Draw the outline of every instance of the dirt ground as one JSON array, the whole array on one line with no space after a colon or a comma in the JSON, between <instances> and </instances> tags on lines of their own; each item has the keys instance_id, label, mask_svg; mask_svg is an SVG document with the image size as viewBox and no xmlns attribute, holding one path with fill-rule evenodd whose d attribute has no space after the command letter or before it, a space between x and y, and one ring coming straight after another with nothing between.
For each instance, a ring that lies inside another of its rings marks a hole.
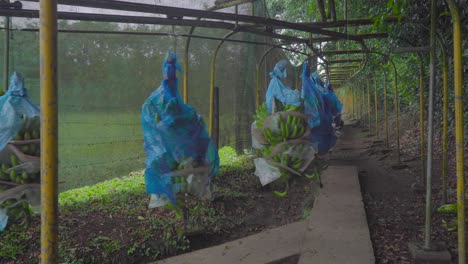
<instances>
[{"instance_id":1,"label":"dirt ground","mask_svg":"<svg viewBox=\"0 0 468 264\"><path fill-rule=\"evenodd\" d=\"M354 165L358 166L363 197L377 263L411 263L408 248L408 242L422 242L424 237L425 207L425 190L417 188L416 182L420 182L421 176L421 165L419 147L419 133L418 126L413 117L403 116L402 120L400 141L402 166L397 166L397 161L395 136L392 130L390 134L390 150L386 148L384 140L378 139L374 135L369 136L367 124L357 124L345 126L344 135L333 152L330 163L338 165ZM443 244L450 251L454 264L457 260L457 239L456 232L449 232L442 225L442 219L450 220L451 218L436 212L436 208L442 204L441 187L441 146L440 137L436 134L434 139L433 174L433 189L432 241ZM449 176L448 180L449 192L449 202L454 202L455 198L453 191L455 184L453 153L449 153ZM384 131L380 131L380 138L384 138Z\"/></svg>"},{"instance_id":2,"label":"dirt ground","mask_svg":"<svg viewBox=\"0 0 468 264\"><path fill-rule=\"evenodd\" d=\"M147 209L148 199L145 194L135 197L130 197L125 201L126 207L117 209L98 206L91 204L85 212L78 210L60 211L60 249L59 253L61 263L139 263L152 261L230 241L269 229L304 219L311 210L316 192L317 184L306 178L299 178L291 185L287 196L282 198L274 195L271 187L262 187L254 173L253 161L245 162L244 167L223 173L214 178L214 201L200 206L201 212L192 216L182 238L178 234L182 227L182 220L176 220L174 212L168 209ZM40 235L39 228L40 222L37 216L26 231L24 240L18 240L19 246L24 247L24 253L12 259L0 256L0 263L37 263L40 252L39 239Z\"/></svg>"}]
</instances>

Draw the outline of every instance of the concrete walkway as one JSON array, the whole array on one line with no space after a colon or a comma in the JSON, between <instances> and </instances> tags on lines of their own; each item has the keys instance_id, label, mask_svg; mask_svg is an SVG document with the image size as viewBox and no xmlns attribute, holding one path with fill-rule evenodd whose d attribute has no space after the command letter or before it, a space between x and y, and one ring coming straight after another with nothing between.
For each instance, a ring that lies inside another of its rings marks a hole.
<instances>
[{"instance_id":1,"label":"concrete walkway","mask_svg":"<svg viewBox=\"0 0 468 264\"><path fill-rule=\"evenodd\" d=\"M217 264L222 263L262 264L271 262L291 256L300 254L299 264L310 264L314 263L325 264L368 264L375 263L371 241L361 195L357 169L353 166L331 166L324 172L323 179L324 187L315 201L311 216L308 220L294 223L265 231L254 235L213 247L192 252L157 262L159 264Z\"/></svg>"}]
</instances>

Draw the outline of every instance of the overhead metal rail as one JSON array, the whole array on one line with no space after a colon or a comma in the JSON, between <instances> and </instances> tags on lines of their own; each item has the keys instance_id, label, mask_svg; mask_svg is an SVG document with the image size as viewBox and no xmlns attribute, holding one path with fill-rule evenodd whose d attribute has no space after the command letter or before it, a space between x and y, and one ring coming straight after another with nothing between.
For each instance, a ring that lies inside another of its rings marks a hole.
<instances>
[{"instance_id":1,"label":"overhead metal rail","mask_svg":"<svg viewBox=\"0 0 468 264\"><path fill-rule=\"evenodd\" d=\"M364 59L342 59L340 60L332 60L328 62L329 64L344 63L360 62L364 61L362 60Z\"/></svg>"},{"instance_id":2,"label":"overhead metal rail","mask_svg":"<svg viewBox=\"0 0 468 264\"><path fill-rule=\"evenodd\" d=\"M256 24L256 25L275 26L280 26L286 29L301 31L352 40L359 41L353 35L349 35L339 32L323 29L317 26L312 26L284 21L268 18L253 16L209 11L184 8L172 7L157 5L127 2L115 0L59 0L57 4L94 8L98 8L114 10L165 15L173 20L183 20L184 17L189 17L220 20L227 21L232 21ZM38 2L38 0L25 0L31 2Z\"/></svg>"}]
</instances>

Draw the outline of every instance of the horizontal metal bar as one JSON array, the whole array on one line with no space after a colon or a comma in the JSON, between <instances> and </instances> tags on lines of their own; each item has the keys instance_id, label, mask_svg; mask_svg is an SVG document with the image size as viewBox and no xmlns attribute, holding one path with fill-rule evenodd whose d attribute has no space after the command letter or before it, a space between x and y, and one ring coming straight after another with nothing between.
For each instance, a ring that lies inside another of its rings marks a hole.
<instances>
[{"instance_id":1,"label":"horizontal metal bar","mask_svg":"<svg viewBox=\"0 0 468 264\"><path fill-rule=\"evenodd\" d=\"M329 36L333 36L344 39L359 40L353 36L334 31L321 29L320 27L312 26L267 18L254 16L227 13L174 7L137 3L114 0L58 0L58 3L63 5L80 6L84 7L108 9L114 10L127 11L156 14L164 14L171 18L193 17L200 18L226 20L264 25L267 26L280 26L284 28ZM25 1L38 2L38 0L23 0Z\"/></svg>"},{"instance_id":2,"label":"horizontal metal bar","mask_svg":"<svg viewBox=\"0 0 468 264\"><path fill-rule=\"evenodd\" d=\"M217 40L224 40L227 42L231 42L240 43L261 45L270 46L275 46L278 44L271 44L273 43L250 41L246 40L230 39L226 39L218 37L214 37L202 35L192 34L175 34L171 33L149 32L122 31L103 31L81 30L58 30L58 32L63 33L89 34L97 34L120 35L124 35L147 36L163 36L186 37L191 37L200 39ZM27 28L25 29L13 29L11 30L22 32L38 32L38 29L33 29ZM285 42L281 44L287 45L294 43L298 43L291 40L291 42Z\"/></svg>"},{"instance_id":3,"label":"horizontal metal bar","mask_svg":"<svg viewBox=\"0 0 468 264\"><path fill-rule=\"evenodd\" d=\"M358 64L354 64L356 65L347 65L333 66L329 66L329 70L334 69L349 68L354 68L362 66Z\"/></svg>"},{"instance_id":4,"label":"horizontal metal bar","mask_svg":"<svg viewBox=\"0 0 468 264\"><path fill-rule=\"evenodd\" d=\"M235 6L236 5L238 5L250 3L253 1L251 0L234 0L230 1L221 3L218 4L216 0L214 6L207 9L209 11L211 11L223 9Z\"/></svg>"},{"instance_id":5,"label":"horizontal metal bar","mask_svg":"<svg viewBox=\"0 0 468 264\"><path fill-rule=\"evenodd\" d=\"M147 24L160 25L193 26L205 28L214 28L232 30L266 36L273 38L285 40L291 42L305 43L309 40L296 37L267 32L252 28L244 27L238 27L234 24L222 22L188 19L170 19L154 17L128 16L84 13L58 12L58 19L71 20L86 21L107 22L124 23ZM20 17L31 18L38 18L39 14L37 10L0 10L0 16Z\"/></svg>"},{"instance_id":6,"label":"horizontal metal bar","mask_svg":"<svg viewBox=\"0 0 468 264\"><path fill-rule=\"evenodd\" d=\"M361 50L330 50L326 51L322 51L322 54L327 55L332 55L349 54L354 54L365 53L365 51Z\"/></svg>"},{"instance_id":7,"label":"horizontal metal bar","mask_svg":"<svg viewBox=\"0 0 468 264\"><path fill-rule=\"evenodd\" d=\"M338 63L344 63L357 62L361 62L364 60L360 59L343 59L339 60L335 60L329 61L329 64Z\"/></svg>"},{"instance_id":8,"label":"horizontal metal bar","mask_svg":"<svg viewBox=\"0 0 468 264\"><path fill-rule=\"evenodd\" d=\"M303 52L288 48L282 47L277 44L273 44L265 42L259 42L243 40L229 39L220 38L201 35L191 34L176 34L168 33L146 32L142 32L120 31L98 31L76 30L58 30L58 32L63 33L88 34L98 34L121 35L125 35L148 36L168 36L187 37L203 39L214 40L223 40L227 42L241 43L248 44L262 45L266 46L277 47L283 50L289 51L295 53L305 55L307 56L308 54ZM38 29L11 29L13 30L23 32L38 32ZM293 42L287 42L279 44L286 46L295 43Z\"/></svg>"},{"instance_id":9,"label":"horizontal metal bar","mask_svg":"<svg viewBox=\"0 0 468 264\"><path fill-rule=\"evenodd\" d=\"M155 17L133 16L112 15L102 14L79 13L69 12L58 12L58 19L70 20L85 21L107 22L124 23L146 24L161 25L189 26L193 26L207 28L215 28L231 30L235 30L235 24L222 22L187 19L171 19ZM39 10L8 10L0 9L0 16L20 17L29 18L39 18Z\"/></svg>"},{"instance_id":10,"label":"horizontal metal bar","mask_svg":"<svg viewBox=\"0 0 468 264\"><path fill-rule=\"evenodd\" d=\"M392 50L392 53L411 53L424 52L428 52L430 51L430 47L428 46L423 46L421 47L402 47L396 48Z\"/></svg>"},{"instance_id":11,"label":"horizontal metal bar","mask_svg":"<svg viewBox=\"0 0 468 264\"><path fill-rule=\"evenodd\" d=\"M342 20L326 22L321 22L303 23L310 26L317 26L323 28L329 28L349 26L373 25L375 20L371 19L352 19L350 20ZM398 23L398 18L396 17L389 17L384 20L384 23L389 23L393 24ZM404 19L401 20L404 21Z\"/></svg>"}]
</instances>

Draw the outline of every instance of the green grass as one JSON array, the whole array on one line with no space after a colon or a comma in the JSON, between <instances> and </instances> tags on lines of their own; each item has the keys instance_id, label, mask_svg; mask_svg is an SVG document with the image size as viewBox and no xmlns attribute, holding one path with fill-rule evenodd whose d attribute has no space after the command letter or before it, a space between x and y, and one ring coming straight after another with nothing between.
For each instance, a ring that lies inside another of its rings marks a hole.
<instances>
[{"instance_id":1,"label":"green grass","mask_svg":"<svg viewBox=\"0 0 468 264\"><path fill-rule=\"evenodd\" d=\"M94 209L104 206L109 207L109 204L119 205L128 201L129 197L145 194L144 170L140 170L131 173L125 177L119 177L97 183L91 186L87 186L62 192L59 196L59 205L64 208L68 209L80 207L85 207L90 204L94 204ZM229 147L224 147L219 150L221 169L221 173L225 173L228 171L243 170L246 161L250 160L250 157L246 155L242 155L238 156L233 148L228 146Z\"/></svg>"}]
</instances>

